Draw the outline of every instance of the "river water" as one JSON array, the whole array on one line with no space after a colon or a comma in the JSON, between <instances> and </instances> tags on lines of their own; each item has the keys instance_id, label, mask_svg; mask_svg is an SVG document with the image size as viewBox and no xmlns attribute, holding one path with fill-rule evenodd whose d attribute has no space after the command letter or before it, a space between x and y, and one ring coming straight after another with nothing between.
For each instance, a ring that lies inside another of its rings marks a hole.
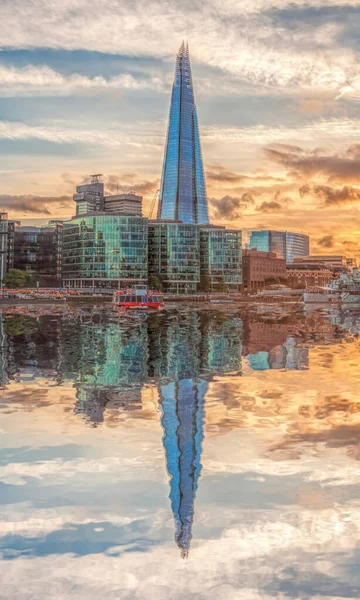
<instances>
[{"instance_id":1,"label":"river water","mask_svg":"<svg viewBox=\"0 0 360 600\"><path fill-rule=\"evenodd\" d=\"M103 311L81 310L4 310L0 315L0 598L22 600L205 599L248 600L293 599L356 599L360 597L360 438L360 309L305 310L301 305L286 309L266 307L244 308L224 307L172 308L155 315L132 315L130 322Z\"/></svg>"}]
</instances>

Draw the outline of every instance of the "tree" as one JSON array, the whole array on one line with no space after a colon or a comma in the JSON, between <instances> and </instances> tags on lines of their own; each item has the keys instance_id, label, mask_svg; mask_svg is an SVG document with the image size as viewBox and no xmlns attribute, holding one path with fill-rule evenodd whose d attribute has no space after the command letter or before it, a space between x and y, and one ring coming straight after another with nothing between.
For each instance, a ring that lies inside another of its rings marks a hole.
<instances>
[{"instance_id":1,"label":"tree","mask_svg":"<svg viewBox=\"0 0 360 600\"><path fill-rule=\"evenodd\" d=\"M162 277L158 274L150 274L148 278L148 285L150 289L157 291L163 291L163 282Z\"/></svg>"},{"instance_id":2,"label":"tree","mask_svg":"<svg viewBox=\"0 0 360 600\"><path fill-rule=\"evenodd\" d=\"M228 292L228 287L223 278L220 278L215 287L216 291L219 292L225 293Z\"/></svg>"},{"instance_id":3,"label":"tree","mask_svg":"<svg viewBox=\"0 0 360 600\"><path fill-rule=\"evenodd\" d=\"M199 287L199 291L204 292L209 292L211 288L211 281L209 275L205 274L202 274L200 280Z\"/></svg>"},{"instance_id":4,"label":"tree","mask_svg":"<svg viewBox=\"0 0 360 600\"><path fill-rule=\"evenodd\" d=\"M9 269L3 281L5 287L14 288L22 288L30 286L32 283L32 279L30 275L24 271L16 269Z\"/></svg>"}]
</instances>

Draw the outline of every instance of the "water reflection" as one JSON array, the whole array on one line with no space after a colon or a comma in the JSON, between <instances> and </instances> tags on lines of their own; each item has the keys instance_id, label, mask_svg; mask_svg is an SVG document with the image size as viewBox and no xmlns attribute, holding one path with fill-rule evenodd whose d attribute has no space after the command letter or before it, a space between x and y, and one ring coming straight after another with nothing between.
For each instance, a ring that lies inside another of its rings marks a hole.
<instances>
[{"instance_id":1,"label":"water reflection","mask_svg":"<svg viewBox=\"0 0 360 600\"><path fill-rule=\"evenodd\" d=\"M341 526L347 537L342 542L355 544L357 535L344 520L356 512L350 503L356 498L358 479L350 460L359 459L358 440L358 337L360 319L358 311L271 311L265 307L250 311L202 310L173 310L136 319L129 324L108 315L84 310L70 316L0 316L0 409L11 425L21 424L27 440L18 439L16 451L9 445L2 461L10 466L1 482L4 502L20 511L51 509L78 503L88 520L82 522L76 510L45 537L26 534L0 538L8 560L54 553L99 554L122 557L127 553L150 553L167 541L169 508L171 504L171 538L175 554L205 563L213 540L220 541L224 550L211 565L214 571L220 563L224 573L233 568L231 586L238 570L248 587L243 597L256 587L252 573L277 571L273 581L264 584L264 599L280 592L294 597L341 589L325 576L316 589L313 571L306 578L299 563L311 564L310 553L321 547L317 557L320 566L327 561L325 543L337 544ZM59 439L58 446L31 441L31 429L38 413L60 406L49 424L49 435ZM75 483L68 489L66 464L84 452L73 468ZM295 548L300 535L302 555L287 559L280 549ZM56 480L47 488L40 478L51 477L50 461L54 461ZM202 587L183 593L178 589L174 599L202 594ZM160 470L166 466L168 477L164 485ZM356 594L349 585L346 589L349 598L356 598ZM70 423L78 426L69 434L65 427ZM157 509L148 517L152 501ZM27 426L20 421L27 412ZM203 597L211 597L211 585ZM81 451L76 441L82 435ZM162 557L169 570L170 559ZM152 588L153 598L160 590ZM355 562L348 549L348 560ZM107 510L100 514L102 502ZM344 456L335 454L345 448ZM152 568L161 568L156 560Z\"/></svg>"}]
</instances>

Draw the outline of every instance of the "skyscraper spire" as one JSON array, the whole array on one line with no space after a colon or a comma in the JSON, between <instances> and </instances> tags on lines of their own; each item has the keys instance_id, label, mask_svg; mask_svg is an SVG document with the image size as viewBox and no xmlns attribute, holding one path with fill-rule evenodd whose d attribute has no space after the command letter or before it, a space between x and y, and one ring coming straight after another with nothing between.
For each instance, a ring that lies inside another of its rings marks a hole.
<instances>
[{"instance_id":1,"label":"skyscraper spire","mask_svg":"<svg viewBox=\"0 0 360 600\"><path fill-rule=\"evenodd\" d=\"M177 56L171 102L168 132L163 166L158 217L165 219L180 220L186 223L194 223L205 224L209 222L207 197L196 109L194 97L188 45L183 42Z\"/></svg>"}]
</instances>

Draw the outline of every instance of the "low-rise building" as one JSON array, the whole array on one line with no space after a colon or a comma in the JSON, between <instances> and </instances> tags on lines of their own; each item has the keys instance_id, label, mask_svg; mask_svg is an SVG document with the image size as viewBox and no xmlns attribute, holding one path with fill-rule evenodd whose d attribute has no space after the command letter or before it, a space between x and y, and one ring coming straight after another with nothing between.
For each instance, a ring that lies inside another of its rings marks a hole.
<instances>
[{"instance_id":1,"label":"low-rise building","mask_svg":"<svg viewBox=\"0 0 360 600\"><path fill-rule=\"evenodd\" d=\"M267 283L278 282L286 278L287 274L286 267L286 259L278 258L277 254L270 252L263 252L256 249L243 249L242 268L243 287L244 291L257 291L263 289Z\"/></svg>"},{"instance_id":2,"label":"low-rise building","mask_svg":"<svg viewBox=\"0 0 360 600\"><path fill-rule=\"evenodd\" d=\"M299 288L304 289L310 286L326 286L334 277L334 268L328 268L324 265L320 264L308 264L299 262L287 266L287 281L289 286L293 288Z\"/></svg>"},{"instance_id":3,"label":"low-rise building","mask_svg":"<svg viewBox=\"0 0 360 600\"><path fill-rule=\"evenodd\" d=\"M177 294L182 293L196 293L200 280L199 227L193 224L185 224L179 221L154 220L149 222L149 277L157 277L161 282L165 292Z\"/></svg>"},{"instance_id":4,"label":"low-rise building","mask_svg":"<svg viewBox=\"0 0 360 600\"><path fill-rule=\"evenodd\" d=\"M75 288L106 288L111 289L146 284L148 273L148 223L146 218L133 216L109 215L104 212L82 217L76 217L64 223L63 232L62 266L64 287Z\"/></svg>"},{"instance_id":5,"label":"low-rise building","mask_svg":"<svg viewBox=\"0 0 360 600\"><path fill-rule=\"evenodd\" d=\"M293 260L295 265L301 264L307 266L312 266L317 265L322 267L326 269L338 269L342 270L348 268L352 268L357 266L357 262L355 258L349 258L343 255L306 255L302 257L297 257Z\"/></svg>"},{"instance_id":6,"label":"low-rise building","mask_svg":"<svg viewBox=\"0 0 360 600\"><path fill-rule=\"evenodd\" d=\"M207 287L201 291L240 291L242 283L242 231L234 229L226 229L225 227L213 225L199 225L200 233L200 287Z\"/></svg>"},{"instance_id":7,"label":"low-rise building","mask_svg":"<svg viewBox=\"0 0 360 600\"><path fill-rule=\"evenodd\" d=\"M104 196L104 209L105 213L112 214L142 216L142 202L143 198L133 193L125 193L109 196Z\"/></svg>"}]
</instances>

